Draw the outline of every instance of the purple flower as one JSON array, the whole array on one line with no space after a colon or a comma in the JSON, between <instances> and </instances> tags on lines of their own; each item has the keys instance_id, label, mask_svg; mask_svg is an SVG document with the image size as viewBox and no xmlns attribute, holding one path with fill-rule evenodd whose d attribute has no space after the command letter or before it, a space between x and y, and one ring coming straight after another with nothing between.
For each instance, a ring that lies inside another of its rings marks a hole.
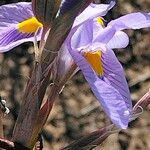
<instances>
[{"instance_id":1,"label":"purple flower","mask_svg":"<svg viewBox=\"0 0 150 150\"><path fill-rule=\"evenodd\" d=\"M150 14L142 13L137 13L129 14L125 16L119 18L108 23L107 27L104 27L102 19L96 17L103 16L114 6L115 2L111 0L110 4L102 4L100 5L92 4L89 6L76 18L71 31L68 37L62 46L60 61L64 66L59 68L64 68L65 72L70 67L70 62L74 61L78 66L83 73L97 99L98 99L107 115L111 118L112 122L118 127L123 128L127 128L129 120L130 113L132 112L132 106L129 89L125 78L123 69L117 58L112 50L114 48L123 48L128 45L129 41L127 34L120 30L129 29L138 29L148 27L150 26ZM0 9L0 52L5 52L22 43L29 41L34 41L34 35L37 30L37 39L40 40L42 29L42 24L36 20L33 14L31 7L31 3L27 3L19 3L1 6Z\"/></svg>"},{"instance_id":2,"label":"purple flower","mask_svg":"<svg viewBox=\"0 0 150 150\"><path fill-rule=\"evenodd\" d=\"M92 19L97 17L100 16L105 16L108 11L115 5L115 1L113 0L108 4L90 4L90 6L88 7L77 17L76 18L72 28L72 31L70 32L74 32L83 24L85 24L85 27L88 23L88 19L89 21L91 20L92 22ZM74 61L69 53L67 45L65 41L64 43L61 47L61 50L59 52L59 56L57 64L57 78L61 78L67 74L67 73L71 68ZM75 39L77 43L80 41L84 43L84 41L80 39L80 36L79 36ZM78 71L80 69L77 69L74 73ZM56 72L56 68L55 66L55 70ZM90 16L89 14L90 11ZM75 35L77 35L76 33Z\"/></svg>"},{"instance_id":3,"label":"purple flower","mask_svg":"<svg viewBox=\"0 0 150 150\"><path fill-rule=\"evenodd\" d=\"M37 35L36 33L37 39L38 40L42 39L41 38L42 28L42 24L39 22L37 20L33 15L31 3L23 2L19 2L21 3L17 3L6 5L0 6L0 52L6 52L19 45L25 42L32 41L34 41L35 38L34 37L36 31L38 31ZM92 4L83 11L76 19L74 26L76 28L82 24L86 21L93 18L97 16L104 16L107 12L110 9L114 6L115 2L112 1L110 4L106 4L98 5ZM89 11L91 12L89 16ZM65 6L64 4L63 7ZM88 16L87 14L88 12Z\"/></svg>"},{"instance_id":4,"label":"purple flower","mask_svg":"<svg viewBox=\"0 0 150 150\"><path fill-rule=\"evenodd\" d=\"M34 41L34 35L37 29L42 27L42 24L38 22L34 16L33 15L31 7L31 3L21 2L19 3L6 5L0 6L0 52L4 52L8 51L13 48L25 42L30 41ZM38 32L37 37L39 41L41 33L41 28Z\"/></svg>"},{"instance_id":5,"label":"purple flower","mask_svg":"<svg viewBox=\"0 0 150 150\"><path fill-rule=\"evenodd\" d=\"M129 120L130 115L132 111L132 104L128 87L124 74L123 68L122 67L112 50L114 48L123 48L127 46L129 42L129 38L128 38L127 34L119 30L130 29L138 29L148 27L150 27L150 13L132 13L119 18L108 23L107 27L104 27L102 19L100 18L89 20L81 26L75 31L70 32L68 39L66 40L69 52L72 57L84 75L90 86L93 92L102 106L107 115L111 118L112 122L119 128L127 128Z\"/></svg>"}]
</instances>

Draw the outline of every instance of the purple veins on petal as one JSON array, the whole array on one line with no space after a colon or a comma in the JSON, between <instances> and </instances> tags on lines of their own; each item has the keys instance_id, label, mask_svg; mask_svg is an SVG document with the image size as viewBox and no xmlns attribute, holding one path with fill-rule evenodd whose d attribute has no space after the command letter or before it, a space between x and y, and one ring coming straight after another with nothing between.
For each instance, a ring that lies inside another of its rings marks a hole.
<instances>
[{"instance_id":1,"label":"purple veins on petal","mask_svg":"<svg viewBox=\"0 0 150 150\"><path fill-rule=\"evenodd\" d=\"M35 17L33 17L33 11L32 13L31 3L23 2L19 2L21 3L17 3L5 5L0 6L0 52L4 52L8 51L16 46L17 46L25 42L32 41L34 40L34 34L40 26L41 27L42 27L42 24L37 21ZM40 40L42 28L41 28L40 28L37 35L37 40Z\"/></svg>"},{"instance_id":2,"label":"purple veins on petal","mask_svg":"<svg viewBox=\"0 0 150 150\"><path fill-rule=\"evenodd\" d=\"M25 42L32 41L34 40L34 33L25 33L27 34L19 32L18 29L17 29L14 27L9 27L11 28L7 29L8 30L2 33L0 33L0 52L6 52L15 47ZM40 32L38 35L38 41L40 38Z\"/></svg>"},{"instance_id":3,"label":"purple veins on petal","mask_svg":"<svg viewBox=\"0 0 150 150\"><path fill-rule=\"evenodd\" d=\"M93 92L101 104L103 108L106 113L111 119L113 123L117 126L121 128L127 128L128 125L129 113L128 109L125 102L123 98L117 90L112 86L106 82L105 83L105 78L102 80L98 77L89 64L83 56L76 51L69 48L70 53L73 58L75 62L81 70L89 84Z\"/></svg>"},{"instance_id":4,"label":"purple veins on petal","mask_svg":"<svg viewBox=\"0 0 150 150\"><path fill-rule=\"evenodd\" d=\"M124 100L129 110L132 110L132 104L130 96L130 94L127 82L125 78L124 72L122 67L120 63L116 57L113 51L109 49L103 53L102 58L103 65L104 71L104 75L108 80L113 87L120 93Z\"/></svg>"},{"instance_id":5,"label":"purple veins on petal","mask_svg":"<svg viewBox=\"0 0 150 150\"><path fill-rule=\"evenodd\" d=\"M3 27L10 27L10 23L12 26L12 24L16 24L17 23L22 22L22 21L27 19L33 17L32 9L31 7L31 3L27 2L19 2L21 3L17 3L5 5L0 6L0 31L3 30Z\"/></svg>"}]
</instances>

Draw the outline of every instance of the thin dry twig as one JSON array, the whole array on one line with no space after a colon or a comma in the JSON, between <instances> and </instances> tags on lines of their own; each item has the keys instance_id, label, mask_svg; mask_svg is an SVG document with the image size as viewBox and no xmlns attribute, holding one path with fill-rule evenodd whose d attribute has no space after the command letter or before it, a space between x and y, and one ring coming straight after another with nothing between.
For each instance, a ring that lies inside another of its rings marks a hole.
<instances>
[{"instance_id":1,"label":"thin dry twig","mask_svg":"<svg viewBox=\"0 0 150 150\"><path fill-rule=\"evenodd\" d=\"M142 75L135 79L130 82L129 83L129 87L132 88L136 86L136 85L144 82L150 79L150 78L149 74L145 74L147 75Z\"/></svg>"}]
</instances>

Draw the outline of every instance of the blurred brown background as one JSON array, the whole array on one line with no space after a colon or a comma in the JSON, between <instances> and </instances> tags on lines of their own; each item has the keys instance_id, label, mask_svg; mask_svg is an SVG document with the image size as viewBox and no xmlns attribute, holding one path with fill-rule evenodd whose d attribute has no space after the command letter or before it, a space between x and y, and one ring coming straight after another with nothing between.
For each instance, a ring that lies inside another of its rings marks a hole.
<instances>
[{"instance_id":1,"label":"blurred brown background","mask_svg":"<svg viewBox=\"0 0 150 150\"><path fill-rule=\"evenodd\" d=\"M108 122L104 114L100 108L98 103L93 95L90 90L85 80L80 72L72 78L73 79L68 82L63 92L59 97L61 98L56 101L51 114L48 121L43 130L42 134L45 142L44 143L45 147L44 150L58 150L69 143L76 139L78 139L82 136L99 128L105 126ZM11 136L15 120L16 120L24 89L27 80L29 76L34 63L33 56L32 43L26 43L17 47L13 50L4 54L0 54L0 94L7 102L11 112L4 120L4 125L5 133L6 137L10 138ZM130 88L133 104L139 99L147 92L149 88L150 78L150 48L149 49L150 41L150 33L148 28L143 30L138 30L133 32L132 30L127 32L130 37L130 43L126 50L117 52L117 56L125 69L127 78ZM140 117L129 125L129 129L124 132L110 136L100 147L96 148L96 150L150 150L150 109L148 108ZM150 0L136 0L132 1L128 0L118 0L116 7L104 18L108 21L122 15L133 12L142 11L146 12L150 11ZM20 0L1 0L0 5L16 2Z\"/></svg>"}]
</instances>

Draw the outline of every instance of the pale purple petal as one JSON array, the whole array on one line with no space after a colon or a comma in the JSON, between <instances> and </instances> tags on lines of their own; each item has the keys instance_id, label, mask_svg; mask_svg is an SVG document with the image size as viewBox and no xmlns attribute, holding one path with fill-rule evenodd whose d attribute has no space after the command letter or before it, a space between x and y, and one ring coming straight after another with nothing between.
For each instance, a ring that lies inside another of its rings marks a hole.
<instances>
[{"instance_id":1,"label":"pale purple petal","mask_svg":"<svg viewBox=\"0 0 150 150\"><path fill-rule=\"evenodd\" d=\"M150 13L143 13L137 12L139 13L132 13L121 17L112 21L107 25L110 26L111 26L117 30L132 29L139 29L143 28L150 27Z\"/></svg>"},{"instance_id":2,"label":"pale purple petal","mask_svg":"<svg viewBox=\"0 0 150 150\"><path fill-rule=\"evenodd\" d=\"M78 52L74 50L72 50L70 46L69 47L69 51L75 62L81 70L83 73L91 88L91 89L101 104L103 108L106 113L111 119L114 124L121 128L127 128L128 125L129 113L128 109L124 100L118 91L113 87L103 80L98 77L92 69L89 64L82 55ZM69 43L67 44L69 45Z\"/></svg>"},{"instance_id":3,"label":"pale purple petal","mask_svg":"<svg viewBox=\"0 0 150 150\"><path fill-rule=\"evenodd\" d=\"M125 48L129 43L129 38L127 34L122 31L117 31L113 37L107 44L107 48L111 49L120 48Z\"/></svg>"},{"instance_id":4,"label":"pale purple petal","mask_svg":"<svg viewBox=\"0 0 150 150\"><path fill-rule=\"evenodd\" d=\"M17 28L15 27L11 27L7 28L7 30L4 30L4 31L0 33L0 52L6 52L19 45L25 42L32 41L34 41L34 33L31 33L27 34L19 32ZM40 40L41 34L41 30L39 30L37 36L37 40Z\"/></svg>"},{"instance_id":5,"label":"pale purple petal","mask_svg":"<svg viewBox=\"0 0 150 150\"><path fill-rule=\"evenodd\" d=\"M74 23L73 26L74 27L78 26L84 23L84 22L97 17L100 16L105 16L110 9L115 5L115 0L110 0L112 1L108 4L91 4L77 17L76 18Z\"/></svg>"},{"instance_id":6,"label":"pale purple petal","mask_svg":"<svg viewBox=\"0 0 150 150\"><path fill-rule=\"evenodd\" d=\"M14 24L18 24L18 23L23 21L29 18L33 17L32 9L31 7L31 3L27 2L19 2L21 3L16 3L5 5L0 6L0 32L4 30L4 28L6 29L7 27L14 26Z\"/></svg>"},{"instance_id":7,"label":"pale purple petal","mask_svg":"<svg viewBox=\"0 0 150 150\"><path fill-rule=\"evenodd\" d=\"M59 52L57 64L58 71L57 71L59 75L60 76L64 76L68 70L69 70L71 66L74 62L68 50L68 48L66 44L63 44L61 47L60 51Z\"/></svg>"},{"instance_id":8,"label":"pale purple petal","mask_svg":"<svg viewBox=\"0 0 150 150\"><path fill-rule=\"evenodd\" d=\"M113 0L108 4L92 4L88 7L76 18L71 32L70 31L71 40L71 44L72 48L80 50L84 48L90 46L93 41L93 40L97 34L96 31L100 30L101 29L101 25L97 23L96 19L93 19L99 16L103 16L115 5L115 1ZM106 34L108 35L108 32L106 33L103 33L105 37ZM90 11L90 15L89 13ZM98 33L100 33L99 31Z\"/></svg>"},{"instance_id":9,"label":"pale purple petal","mask_svg":"<svg viewBox=\"0 0 150 150\"><path fill-rule=\"evenodd\" d=\"M0 52L6 52L15 47L25 42L32 41L34 40L34 33L21 33L17 28L18 23L19 23L32 17L33 17L32 6L31 8L31 3L27 2L19 2L21 3L17 3L5 5L0 6ZM37 35L37 40L40 40L41 34L41 29L40 29Z\"/></svg>"},{"instance_id":10,"label":"pale purple petal","mask_svg":"<svg viewBox=\"0 0 150 150\"><path fill-rule=\"evenodd\" d=\"M108 44L108 48L123 48L127 46L129 42L128 36L125 33L121 32L117 32L117 31L125 29L138 29L146 27L150 27L150 14L142 13L135 13L127 15L126 15L110 22L106 28L102 29L94 36L93 35L93 40L92 45L96 50L98 45L97 43L106 44Z\"/></svg>"},{"instance_id":11,"label":"pale purple petal","mask_svg":"<svg viewBox=\"0 0 150 150\"><path fill-rule=\"evenodd\" d=\"M116 31L114 28L107 26L109 27L100 30L96 36L95 34L95 37L93 39L93 43L99 43L97 42L101 43L106 44L111 40L114 35L115 35Z\"/></svg>"},{"instance_id":12,"label":"pale purple petal","mask_svg":"<svg viewBox=\"0 0 150 150\"><path fill-rule=\"evenodd\" d=\"M116 32L116 31L115 29L111 27L106 27L108 28L100 29L97 34L93 34L93 41L88 44L86 49L91 50L95 50L93 51L98 50L106 50L107 46L106 44L113 38Z\"/></svg>"},{"instance_id":13,"label":"pale purple petal","mask_svg":"<svg viewBox=\"0 0 150 150\"><path fill-rule=\"evenodd\" d=\"M72 36L71 41L71 45L73 49L79 49L77 50L86 49L90 49L90 50L94 49L98 49L100 48L99 46L103 44L103 45L107 43L112 39L116 32L117 31L113 28L112 27L102 28L100 23L98 27L96 20L89 20L79 27L78 28L74 34Z\"/></svg>"},{"instance_id":14,"label":"pale purple petal","mask_svg":"<svg viewBox=\"0 0 150 150\"><path fill-rule=\"evenodd\" d=\"M78 28L74 34L72 36L71 41L71 45L73 49L82 49L83 47L87 47L87 45L88 45L92 42L93 38L93 29L94 31L93 24L93 20L90 20L86 22L79 27Z\"/></svg>"},{"instance_id":15,"label":"pale purple petal","mask_svg":"<svg viewBox=\"0 0 150 150\"><path fill-rule=\"evenodd\" d=\"M103 52L102 56L102 60L104 71L104 75L108 80L113 87L118 90L118 91L122 96L129 110L132 110L132 104L130 96L130 94L127 82L124 74L124 70L123 70L122 66L116 57L114 53L111 49L107 49L107 50Z\"/></svg>"}]
</instances>

